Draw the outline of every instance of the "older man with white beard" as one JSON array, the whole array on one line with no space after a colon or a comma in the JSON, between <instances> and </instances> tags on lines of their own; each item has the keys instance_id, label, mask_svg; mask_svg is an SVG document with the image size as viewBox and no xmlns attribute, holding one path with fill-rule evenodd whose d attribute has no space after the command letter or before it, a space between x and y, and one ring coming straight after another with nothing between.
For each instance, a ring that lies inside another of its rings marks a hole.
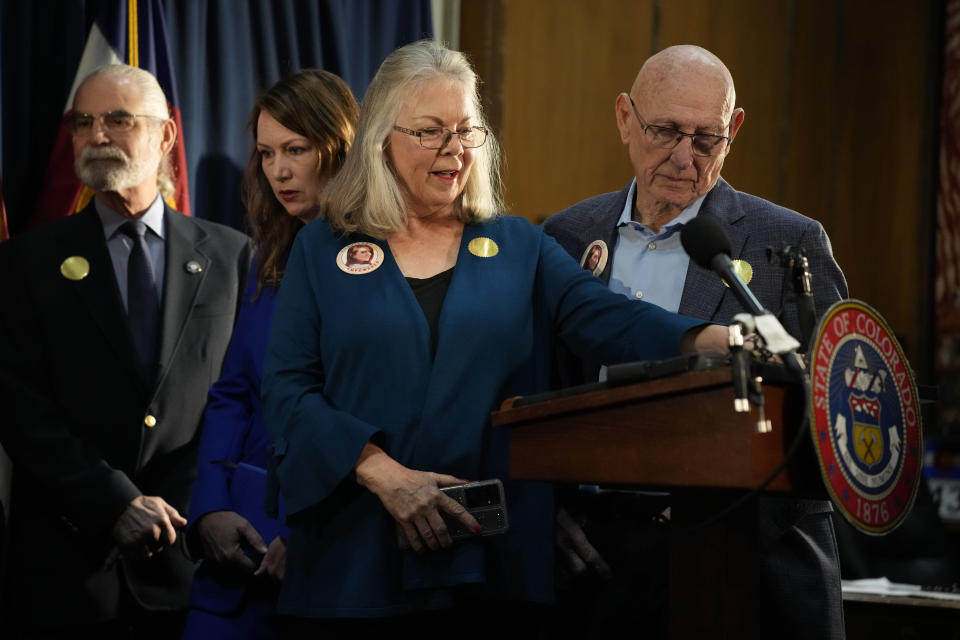
<instances>
[{"instance_id":1,"label":"older man with white beard","mask_svg":"<svg viewBox=\"0 0 960 640\"><path fill-rule=\"evenodd\" d=\"M165 205L160 191L173 190L165 159L176 141L176 124L169 116L166 98L153 75L133 67L115 64L95 71L78 87L70 120L77 176L96 193L92 203L81 212L0 245L0 334L0 440L14 463L10 569L4 594L6 625L13 637L50 638L81 630L109 638L179 638L193 569L180 534L195 472L198 431L209 385L217 378L239 304L249 260L249 238L232 229L182 215Z\"/></svg>"}]
</instances>

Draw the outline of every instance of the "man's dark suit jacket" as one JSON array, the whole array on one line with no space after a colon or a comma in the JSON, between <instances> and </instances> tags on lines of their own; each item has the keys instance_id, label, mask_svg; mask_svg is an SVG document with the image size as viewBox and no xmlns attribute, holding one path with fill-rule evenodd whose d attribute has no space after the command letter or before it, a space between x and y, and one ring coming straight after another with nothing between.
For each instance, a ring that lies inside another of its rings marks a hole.
<instances>
[{"instance_id":1,"label":"man's dark suit jacket","mask_svg":"<svg viewBox=\"0 0 960 640\"><path fill-rule=\"evenodd\" d=\"M779 627L798 638L843 638L843 630L837 549L829 514L832 509L829 501L763 498L760 502L756 536L762 546L761 563L767 583L760 588L771 594L771 616L777 618ZM721 178L703 201L698 216L710 216L719 221L731 240L732 258L747 261L754 270L749 286L764 307L777 315L788 333L800 339L800 326L793 283L787 270L767 262L766 247L779 247L781 242L806 249L809 260L816 311L819 316L835 302L848 296L846 281L832 254L830 242L822 226L816 221L762 199L735 190ZM611 253L601 277L607 283L616 257L617 223L625 205L630 185L622 190L590 198L550 217L542 226L578 261L591 241L604 240ZM690 261L678 313L708 320L728 322L738 313L745 312L732 291L715 274Z\"/></svg>"},{"instance_id":2,"label":"man's dark suit jacket","mask_svg":"<svg viewBox=\"0 0 960 640\"><path fill-rule=\"evenodd\" d=\"M165 209L165 278L162 305L161 365L152 389L141 383L122 301L99 217L91 204L84 211L0 244L0 438L14 465L9 577L5 609L31 626L60 625L111 620L131 598L146 610L184 609L193 568L179 536L174 546L143 560L118 559L112 551L111 528L132 499L141 494L160 496L186 517L195 470L199 428L209 386L218 376L237 312L250 258L249 238L234 230ZM80 256L89 263L89 274L79 280L66 277L60 270L65 258Z\"/></svg>"}]
</instances>

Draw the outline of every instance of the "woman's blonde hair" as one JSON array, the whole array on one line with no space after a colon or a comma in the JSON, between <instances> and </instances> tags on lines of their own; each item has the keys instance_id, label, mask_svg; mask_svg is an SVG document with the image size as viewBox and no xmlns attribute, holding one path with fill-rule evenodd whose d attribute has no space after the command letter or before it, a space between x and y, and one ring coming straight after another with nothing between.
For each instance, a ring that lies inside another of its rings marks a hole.
<instances>
[{"instance_id":1,"label":"woman's blonde hair","mask_svg":"<svg viewBox=\"0 0 960 640\"><path fill-rule=\"evenodd\" d=\"M389 162L386 150L397 117L405 102L425 81L439 76L455 80L464 86L476 118L472 125L489 127L484 118L477 90L478 79L465 55L429 40L421 40L397 49L384 60L361 102L359 123L355 140L344 162L343 169L328 185L321 198L321 215L332 228L347 233L357 232L380 238L404 229L407 223L402 186ZM466 185L454 208L454 216L465 224L493 220L502 210L499 144L491 131L483 146L472 149L473 163Z\"/></svg>"}]
</instances>

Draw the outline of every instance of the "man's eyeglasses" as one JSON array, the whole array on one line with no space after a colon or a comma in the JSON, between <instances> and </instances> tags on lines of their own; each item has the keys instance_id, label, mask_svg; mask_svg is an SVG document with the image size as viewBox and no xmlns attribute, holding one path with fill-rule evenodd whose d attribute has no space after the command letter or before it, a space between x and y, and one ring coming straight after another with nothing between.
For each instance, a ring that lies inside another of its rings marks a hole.
<instances>
[{"instance_id":1,"label":"man's eyeglasses","mask_svg":"<svg viewBox=\"0 0 960 640\"><path fill-rule=\"evenodd\" d=\"M94 116L81 112L72 112L66 119L66 124L73 135L84 135L89 133L93 130L95 121L99 121L104 130L110 133L122 133L132 130L138 118L150 118L160 120L166 119L157 116L138 114L132 114L123 110L117 110Z\"/></svg>"},{"instance_id":2,"label":"man's eyeglasses","mask_svg":"<svg viewBox=\"0 0 960 640\"><path fill-rule=\"evenodd\" d=\"M432 150L444 148L454 135L458 136L461 145L465 148L476 148L482 146L485 142L488 134L486 127L475 126L454 131L441 127L430 127L417 130L413 130L394 125L393 130L418 138L423 148Z\"/></svg>"},{"instance_id":3,"label":"man's eyeglasses","mask_svg":"<svg viewBox=\"0 0 960 640\"><path fill-rule=\"evenodd\" d=\"M694 156L709 157L719 154L724 147L723 142L729 143L731 137L712 134L700 133L685 133L674 128L643 123L632 98L628 95L635 116L649 142L656 147L666 149L672 149L678 145L682 139L686 137L691 139L691 145Z\"/></svg>"}]
</instances>

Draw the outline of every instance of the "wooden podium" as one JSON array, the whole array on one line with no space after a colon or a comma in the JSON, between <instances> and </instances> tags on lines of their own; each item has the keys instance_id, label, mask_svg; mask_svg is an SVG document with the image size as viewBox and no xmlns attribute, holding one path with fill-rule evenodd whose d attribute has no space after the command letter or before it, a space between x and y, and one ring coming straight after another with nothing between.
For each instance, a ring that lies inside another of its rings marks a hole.
<instances>
[{"instance_id":1,"label":"wooden podium","mask_svg":"<svg viewBox=\"0 0 960 640\"><path fill-rule=\"evenodd\" d=\"M757 408L747 413L734 412L733 374L727 366L607 388L595 385L534 398L509 398L493 416L493 426L510 428L510 476L517 479L574 484L582 483L663 489L672 491L669 590L670 638L743 638L776 637L775 629L761 628L762 612L755 607L758 584L756 577L758 557L744 513L736 512L705 527L700 525L761 484L781 463L801 425L804 399L801 385L784 382L786 375L780 367L770 367L762 382L766 417L773 422L770 433L757 433ZM809 436L800 433L801 442L789 465L768 484L765 491L825 496Z\"/></svg>"}]
</instances>

